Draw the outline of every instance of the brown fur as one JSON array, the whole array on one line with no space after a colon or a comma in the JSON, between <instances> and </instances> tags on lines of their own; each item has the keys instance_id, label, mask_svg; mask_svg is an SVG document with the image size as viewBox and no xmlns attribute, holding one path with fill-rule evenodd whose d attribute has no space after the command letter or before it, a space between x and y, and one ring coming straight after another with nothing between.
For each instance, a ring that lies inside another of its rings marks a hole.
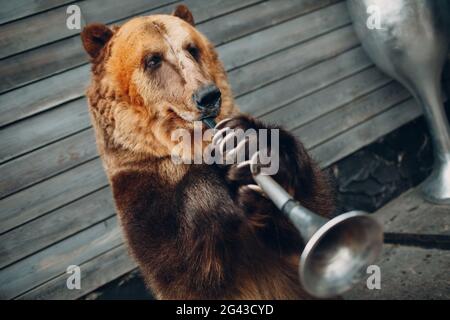
<instances>
[{"instance_id":1,"label":"brown fur","mask_svg":"<svg viewBox=\"0 0 450 320\"><path fill-rule=\"evenodd\" d=\"M92 60L92 81L87 93L99 151L112 188L120 220L132 254L137 261L147 284L158 299L188 298L287 299L309 298L299 286L297 272L297 262L302 246L298 233L286 218L280 214L271 202L245 185L252 180L247 169L243 170L235 166L221 167L210 165L175 165L169 155L175 144L169 137L175 128L192 129L192 122L200 117L192 101L192 93L203 85L213 82L222 92L222 108L217 120L235 116L227 125L232 127L263 128L263 124L247 116L239 116L228 85L225 72L212 45L194 28L192 16L185 7L174 11L177 16L159 15L135 18L119 28L110 29L99 25L86 26L82 34L83 43ZM285 131L281 130L280 171L275 178L307 207L323 214L332 211L332 199L325 178L306 153L302 145ZM163 57L161 65L155 70L148 70L146 61L155 55ZM190 56L187 48L193 45L199 50L199 59Z\"/></svg>"}]
</instances>

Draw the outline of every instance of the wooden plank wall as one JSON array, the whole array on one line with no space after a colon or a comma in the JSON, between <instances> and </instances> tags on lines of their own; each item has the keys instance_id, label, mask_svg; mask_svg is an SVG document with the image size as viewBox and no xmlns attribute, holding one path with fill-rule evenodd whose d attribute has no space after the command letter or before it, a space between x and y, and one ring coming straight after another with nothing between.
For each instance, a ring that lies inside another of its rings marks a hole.
<instances>
[{"instance_id":1,"label":"wooden plank wall","mask_svg":"<svg viewBox=\"0 0 450 320\"><path fill-rule=\"evenodd\" d=\"M89 77L88 59L82 49L78 31L65 28L66 9L69 2L81 6L84 23L98 21L110 24L121 24L136 15L171 12L179 0L86 1L4 1L0 16L0 71L2 78L0 85L0 280L0 297L4 299L76 299L135 268L135 263L129 258L116 220L109 187L96 150L84 94ZM229 79L241 109L265 120L281 124L300 137L316 159L325 167L420 115L420 109L407 92L375 68L363 51L352 29L345 3L339 0L208 0L186 0L196 19L199 30L207 35L216 46L229 74ZM82 290L67 290L65 269L73 263L82 268Z\"/></svg>"}]
</instances>

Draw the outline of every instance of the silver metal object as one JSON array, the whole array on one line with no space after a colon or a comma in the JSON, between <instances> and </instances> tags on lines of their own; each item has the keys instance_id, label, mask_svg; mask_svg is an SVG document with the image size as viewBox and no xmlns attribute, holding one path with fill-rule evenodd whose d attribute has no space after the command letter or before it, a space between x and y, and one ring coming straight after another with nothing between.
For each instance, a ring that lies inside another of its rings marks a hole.
<instances>
[{"instance_id":1,"label":"silver metal object","mask_svg":"<svg viewBox=\"0 0 450 320\"><path fill-rule=\"evenodd\" d=\"M444 0L346 0L353 21L356 32L366 52L380 69L403 84L413 95L423 107L425 117L431 132L433 142L435 163L432 174L421 184L421 189L426 200L436 203L450 204L450 130L444 109L440 81L443 68L448 52L450 36L450 1Z\"/></svg>"},{"instance_id":2,"label":"silver metal object","mask_svg":"<svg viewBox=\"0 0 450 320\"><path fill-rule=\"evenodd\" d=\"M366 276L366 269L368 265L372 264L381 252L383 241L383 230L381 225L374 219L362 211L352 211L338 216L333 219L329 220L314 213L302 206L296 201L276 182L270 176L262 174L257 161L258 152L254 154L250 168L254 179L264 192L283 213L287 215L290 220L298 230L306 244L300 258L299 269L300 280L305 290L313 296L321 298L335 297L348 290Z\"/></svg>"},{"instance_id":3,"label":"silver metal object","mask_svg":"<svg viewBox=\"0 0 450 320\"><path fill-rule=\"evenodd\" d=\"M366 276L366 270L368 265L372 264L381 252L383 241L383 230L381 225L374 219L362 211L350 211L330 220L316 214L302 206L289 195L275 180L261 172L262 167L258 160L259 155L257 151L252 157L250 164L250 169L255 181L264 192L273 202L290 220L297 229L306 244L300 258L299 269L299 277L304 289L313 296L321 298L335 297L350 289ZM215 119L202 120L207 127L215 128Z\"/></svg>"}]
</instances>

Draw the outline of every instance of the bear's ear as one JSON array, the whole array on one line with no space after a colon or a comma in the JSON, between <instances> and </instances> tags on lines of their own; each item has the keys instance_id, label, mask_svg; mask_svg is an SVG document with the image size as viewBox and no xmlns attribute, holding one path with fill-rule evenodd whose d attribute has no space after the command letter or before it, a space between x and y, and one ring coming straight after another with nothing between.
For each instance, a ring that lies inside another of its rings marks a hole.
<instances>
[{"instance_id":1,"label":"bear's ear","mask_svg":"<svg viewBox=\"0 0 450 320\"><path fill-rule=\"evenodd\" d=\"M174 16L178 17L187 22L193 26L195 26L195 22L192 14L188 7L186 5L180 4L182 5L178 5L173 13Z\"/></svg>"},{"instance_id":2,"label":"bear's ear","mask_svg":"<svg viewBox=\"0 0 450 320\"><path fill-rule=\"evenodd\" d=\"M96 58L99 54L102 48L103 48L113 35L113 31L110 28L103 24L99 24L93 23L95 24L90 24L85 27L84 28L81 34L82 42L84 47L86 51L92 58Z\"/></svg>"}]
</instances>

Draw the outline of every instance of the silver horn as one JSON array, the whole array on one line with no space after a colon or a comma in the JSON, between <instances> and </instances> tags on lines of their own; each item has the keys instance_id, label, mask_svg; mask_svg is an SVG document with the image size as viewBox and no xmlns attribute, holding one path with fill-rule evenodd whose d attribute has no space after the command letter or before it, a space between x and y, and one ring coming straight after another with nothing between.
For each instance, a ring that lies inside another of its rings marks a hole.
<instances>
[{"instance_id":1,"label":"silver horn","mask_svg":"<svg viewBox=\"0 0 450 320\"><path fill-rule=\"evenodd\" d=\"M362 211L351 211L338 216L330 220L316 214L301 205L296 201L271 177L263 174L257 160L258 152L252 158L250 169L254 179L264 192L273 202L290 220L299 232L306 245L300 257L299 270L300 281L307 292L316 297L322 298L335 297L348 290L366 276L367 266L371 265L380 254L383 242L383 230L381 225L374 219Z\"/></svg>"},{"instance_id":2,"label":"silver horn","mask_svg":"<svg viewBox=\"0 0 450 320\"><path fill-rule=\"evenodd\" d=\"M430 129L434 148L434 167L432 173L421 186L424 198L432 202L450 204L450 132L443 104L440 81L443 68L447 55L450 38L450 2L446 0L347 0L348 7L353 21L356 32L366 52L380 69L403 84L414 96L422 106L426 120Z\"/></svg>"},{"instance_id":3,"label":"silver horn","mask_svg":"<svg viewBox=\"0 0 450 320\"><path fill-rule=\"evenodd\" d=\"M377 221L363 211L353 211L342 214L330 220L312 212L298 203L273 179L269 175L265 175L262 171L263 166L259 164L259 151L252 156L250 163L250 169L255 181L275 205L279 209L287 216L299 232L306 245L301 255L299 265L299 277L304 289L313 296L321 298L335 297L347 291L364 278L368 266L374 262L381 252L383 241L383 228ZM216 121L212 118L202 120L207 127L214 128Z\"/></svg>"}]
</instances>

